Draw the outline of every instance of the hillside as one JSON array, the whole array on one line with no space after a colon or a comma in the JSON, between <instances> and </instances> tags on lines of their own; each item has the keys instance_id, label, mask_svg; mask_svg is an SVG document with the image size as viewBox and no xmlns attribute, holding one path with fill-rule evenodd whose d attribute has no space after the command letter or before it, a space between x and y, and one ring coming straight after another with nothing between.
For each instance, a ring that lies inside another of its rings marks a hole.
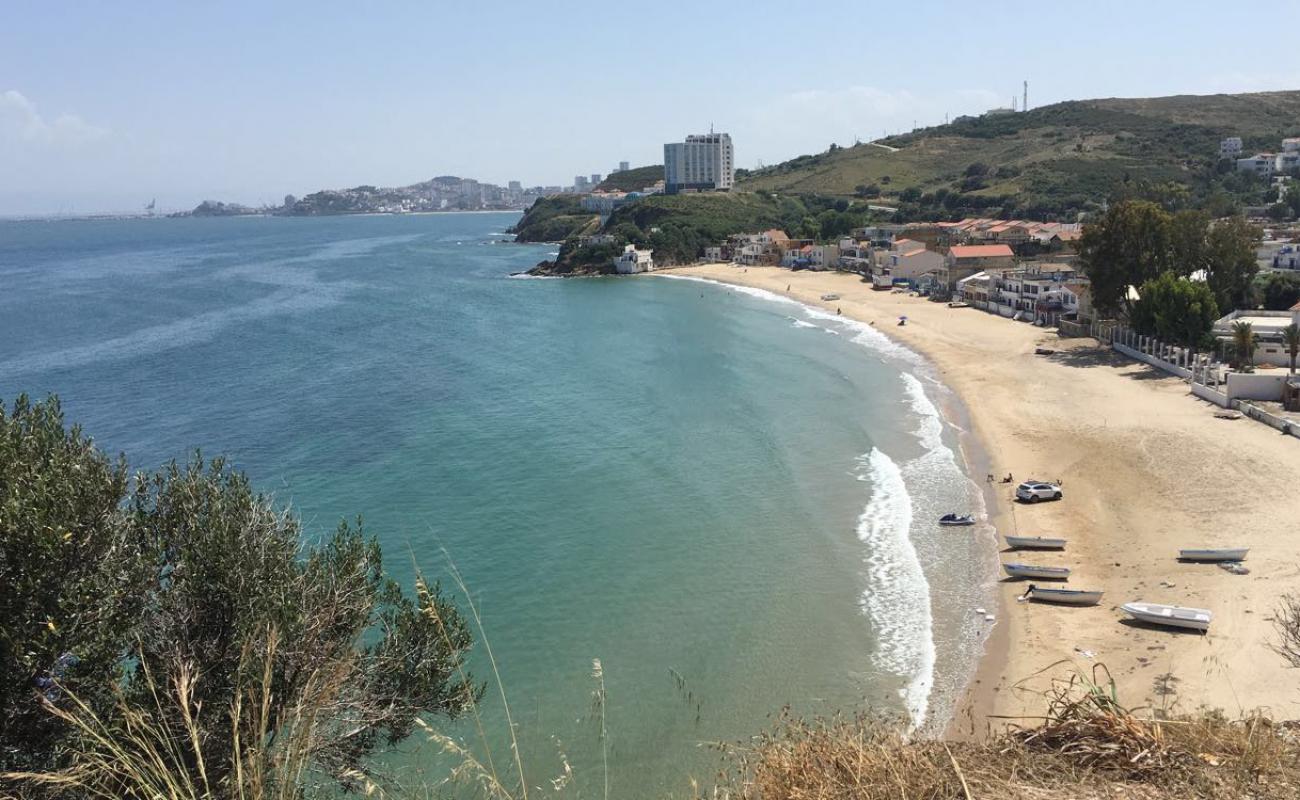
<instances>
[{"instance_id":1,"label":"hillside","mask_svg":"<svg viewBox=\"0 0 1300 800\"><path fill-rule=\"evenodd\" d=\"M1219 141L1226 136L1242 136L1247 151L1275 150L1281 137L1300 134L1300 91L1251 94L1069 101L1014 114L968 118L871 143L801 157L741 176L739 189L882 198L904 204L903 216L944 218L985 210L1030 217L1067 216L1124 193L1148 193L1170 181L1186 185L1190 203L1263 203L1266 182L1216 168Z\"/></svg>"},{"instance_id":2,"label":"hillside","mask_svg":"<svg viewBox=\"0 0 1300 800\"><path fill-rule=\"evenodd\" d=\"M654 184L659 181L664 179L664 168L662 164L639 167L608 175L596 188L597 191L620 191L627 192L636 191Z\"/></svg>"},{"instance_id":3,"label":"hillside","mask_svg":"<svg viewBox=\"0 0 1300 800\"><path fill-rule=\"evenodd\" d=\"M561 194L541 198L534 202L510 231L515 234L517 242L561 242L571 237L593 233L599 228L600 220L598 215L581 208L581 195Z\"/></svg>"},{"instance_id":4,"label":"hillside","mask_svg":"<svg viewBox=\"0 0 1300 800\"><path fill-rule=\"evenodd\" d=\"M865 204L831 198L781 196L770 193L737 192L650 196L617 208L600 230L613 238L605 244L580 246L578 238L597 231L579 215L563 213L566 201L563 197L546 198L530 208L518 225L520 241L541 231L558 234L568 231L555 262L543 262L530 272L549 275L602 274L612 271L611 259L628 243L652 248L657 265L692 263L705 247L724 240L733 233L755 233L775 227L800 235L826 237L843 234L864 221L869 212Z\"/></svg>"}]
</instances>

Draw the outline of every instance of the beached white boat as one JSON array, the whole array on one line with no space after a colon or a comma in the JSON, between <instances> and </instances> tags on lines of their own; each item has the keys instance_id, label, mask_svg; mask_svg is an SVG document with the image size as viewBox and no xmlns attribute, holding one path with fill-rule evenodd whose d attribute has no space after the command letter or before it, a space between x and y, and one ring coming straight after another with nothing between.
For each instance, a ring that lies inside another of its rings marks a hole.
<instances>
[{"instance_id":1,"label":"beached white boat","mask_svg":"<svg viewBox=\"0 0 1300 800\"><path fill-rule=\"evenodd\" d=\"M1057 580L1067 580L1071 571L1068 567L1042 566L1013 563L1003 563L1003 568L1007 575L1014 578L1027 578Z\"/></svg>"},{"instance_id":2,"label":"beached white boat","mask_svg":"<svg viewBox=\"0 0 1300 800\"><path fill-rule=\"evenodd\" d=\"M942 526L968 526L976 524L973 515L958 515L954 513L948 513L941 517L938 522Z\"/></svg>"},{"instance_id":3,"label":"beached white boat","mask_svg":"<svg viewBox=\"0 0 1300 800\"><path fill-rule=\"evenodd\" d=\"M830 301L839 300L840 296L837 294L830 293L824 294L820 298L824 301Z\"/></svg>"},{"instance_id":4,"label":"beached white boat","mask_svg":"<svg viewBox=\"0 0 1300 800\"><path fill-rule=\"evenodd\" d=\"M1207 563L1241 561L1246 559L1249 548L1220 548L1216 549L1180 549L1179 554L1179 560Z\"/></svg>"},{"instance_id":5,"label":"beached white boat","mask_svg":"<svg viewBox=\"0 0 1300 800\"><path fill-rule=\"evenodd\" d=\"M1046 587L1042 587L1031 585L1022 597L1025 599L1058 604L1080 606L1093 606L1099 603L1104 593L1102 591L1069 589Z\"/></svg>"},{"instance_id":6,"label":"beached white boat","mask_svg":"<svg viewBox=\"0 0 1300 800\"><path fill-rule=\"evenodd\" d=\"M1063 550L1066 546L1066 540L1062 538L1015 536L1008 535L1004 537L1008 546L1014 549L1047 550Z\"/></svg>"},{"instance_id":7,"label":"beached white boat","mask_svg":"<svg viewBox=\"0 0 1300 800\"><path fill-rule=\"evenodd\" d=\"M1121 610L1135 620L1152 624L1204 631L1208 629L1213 614L1208 610L1173 606L1135 601L1121 605Z\"/></svg>"}]
</instances>

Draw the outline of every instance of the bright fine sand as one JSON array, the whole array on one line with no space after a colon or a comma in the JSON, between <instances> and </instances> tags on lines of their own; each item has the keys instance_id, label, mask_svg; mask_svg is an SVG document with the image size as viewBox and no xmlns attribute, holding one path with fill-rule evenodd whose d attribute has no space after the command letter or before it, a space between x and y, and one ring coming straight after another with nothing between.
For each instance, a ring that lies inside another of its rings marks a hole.
<instances>
[{"instance_id":1,"label":"bright fine sand","mask_svg":"<svg viewBox=\"0 0 1300 800\"><path fill-rule=\"evenodd\" d=\"M707 264L671 272L760 288L870 323L928 357L968 410L976 441L963 443L969 459L982 448L994 475L1064 481L1065 500L1028 506L1012 502L1012 486L992 484L990 514L999 534L1062 536L1069 540L1065 553L1002 553L1003 561L1066 565L1074 569L1066 587L1106 591L1101 605L1087 609L1016 601L1027 583L999 578L1000 613L984 659L951 732L960 735L1002 724L994 715L1041 715L1049 679L1104 664L1117 681L1122 704L1190 711L1209 706L1235 716L1258 708L1284 719L1300 717L1300 670L1289 669L1269 645L1275 640L1271 616L1281 594L1300 593L1300 441L1253 420L1216 420L1213 406L1192 396L1183 381L1099 347L1093 339L1059 339L1055 333L970 308L956 309L905 294L874 290L857 275ZM1215 616L1208 635L1133 626L1122 621L1118 606L1132 600L1209 608ZM1249 575L1235 576L1213 565L1180 564L1175 558L1180 547L1250 546ZM1058 350L1052 357L1033 354L1038 344ZM841 296L831 303L819 299L830 292Z\"/></svg>"}]
</instances>

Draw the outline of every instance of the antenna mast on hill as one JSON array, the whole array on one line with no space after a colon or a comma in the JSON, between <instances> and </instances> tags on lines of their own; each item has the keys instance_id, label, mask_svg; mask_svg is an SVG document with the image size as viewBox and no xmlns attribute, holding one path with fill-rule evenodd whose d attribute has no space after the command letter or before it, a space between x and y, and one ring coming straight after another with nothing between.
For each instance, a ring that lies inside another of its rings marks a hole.
<instances>
[{"instance_id":1,"label":"antenna mast on hill","mask_svg":"<svg viewBox=\"0 0 1300 800\"><path fill-rule=\"evenodd\" d=\"M1027 99L1028 83L1026 79L1023 83L1023 91L1022 112L1028 110L1028 103Z\"/></svg>"}]
</instances>

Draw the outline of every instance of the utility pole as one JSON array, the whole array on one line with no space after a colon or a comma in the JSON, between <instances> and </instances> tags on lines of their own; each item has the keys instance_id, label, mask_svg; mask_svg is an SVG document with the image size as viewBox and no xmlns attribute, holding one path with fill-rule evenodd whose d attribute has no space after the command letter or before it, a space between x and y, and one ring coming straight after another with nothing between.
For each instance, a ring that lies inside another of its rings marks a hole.
<instances>
[{"instance_id":1,"label":"utility pole","mask_svg":"<svg viewBox=\"0 0 1300 800\"><path fill-rule=\"evenodd\" d=\"M1023 91L1022 112L1028 110L1028 100L1027 100L1028 82L1026 79L1023 84Z\"/></svg>"}]
</instances>

